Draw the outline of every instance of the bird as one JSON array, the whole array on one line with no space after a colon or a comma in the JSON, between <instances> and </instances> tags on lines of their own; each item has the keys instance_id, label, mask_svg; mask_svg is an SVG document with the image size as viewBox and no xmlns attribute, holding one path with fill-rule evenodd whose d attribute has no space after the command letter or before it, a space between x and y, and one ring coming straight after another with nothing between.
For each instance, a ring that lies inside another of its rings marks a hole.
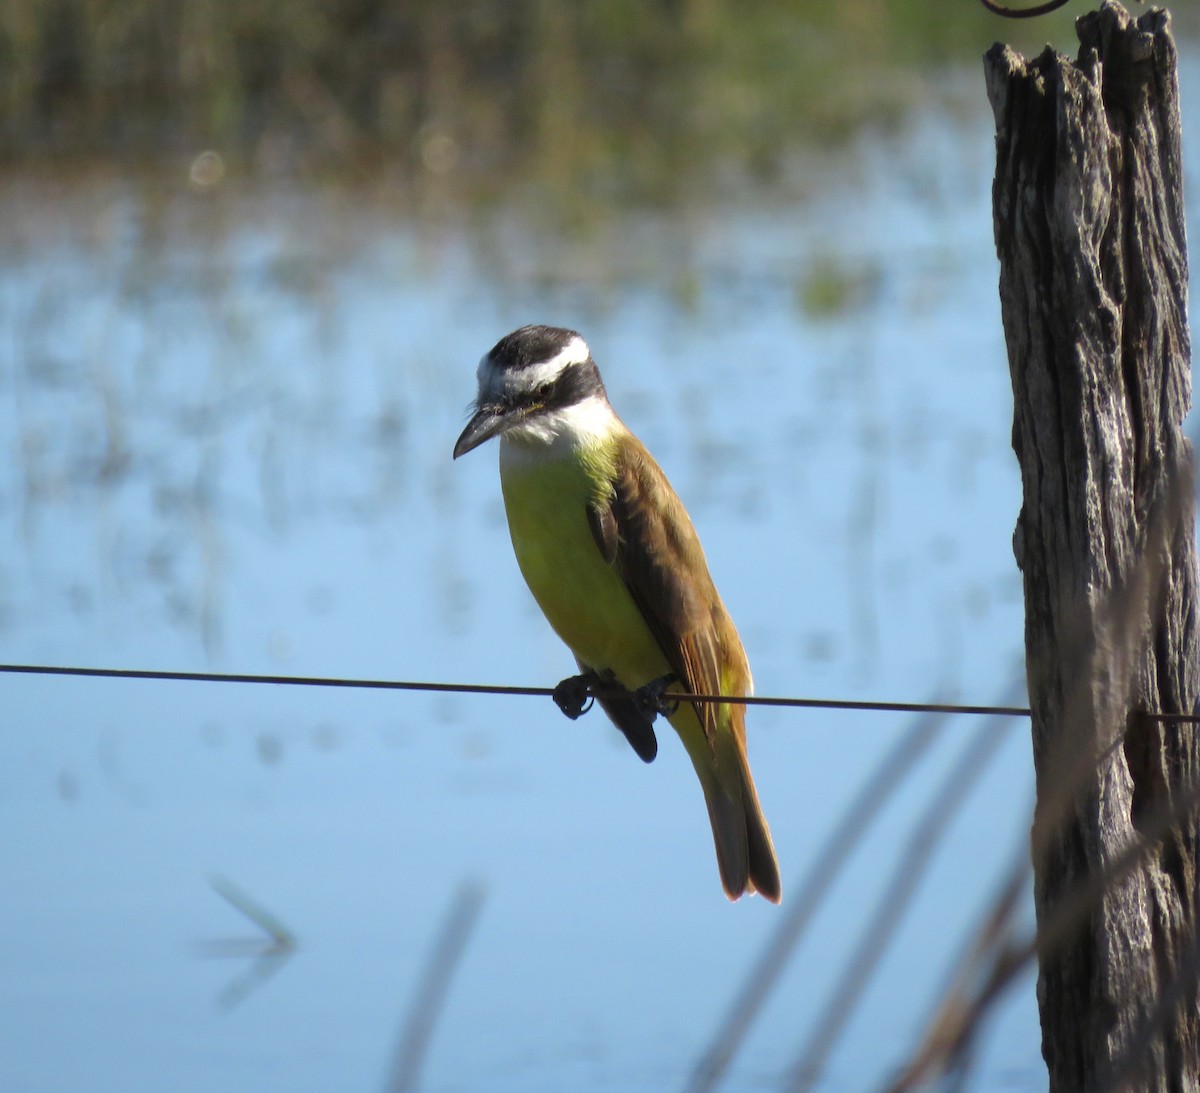
<instances>
[{"instance_id":1,"label":"bird","mask_svg":"<svg viewBox=\"0 0 1200 1093\"><path fill-rule=\"evenodd\" d=\"M751 672L738 633L715 587L695 528L683 504L654 458L613 409L588 345L576 330L528 324L501 338L478 363L476 396L469 420L453 448L454 460L498 436L501 486L513 549L522 575L547 621L573 654L580 670L554 688L555 699L568 716L577 717L595 699L647 764L657 756L654 717L661 712L677 732L697 774L707 806L722 886L730 901L754 891L775 904L782 898L778 862L748 763L744 704L691 702L676 695L721 695L736 699L753 693Z\"/></svg>"}]
</instances>

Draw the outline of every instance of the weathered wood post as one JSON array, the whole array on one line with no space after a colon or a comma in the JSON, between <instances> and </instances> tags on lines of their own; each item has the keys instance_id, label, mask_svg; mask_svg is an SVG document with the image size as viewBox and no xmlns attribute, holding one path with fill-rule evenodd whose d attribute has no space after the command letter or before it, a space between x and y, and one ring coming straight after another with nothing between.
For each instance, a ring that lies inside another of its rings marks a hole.
<instances>
[{"instance_id":1,"label":"weathered wood post","mask_svg":"<svg viewBox=\"0 0 1200 1093\"><path fill-rule=\"evenodd\" d=\"M1000 292L1015 403L1013 442L1021 467L1024 497L1013 545L1025 581L1027 663L1038 799L1033 834L1036 909L1040 928L1076 893L1142 840L1149 844L1135 869L1111 876L1067 932L1040 948L1038 993L1045 1059L1054 1093L1126 1086L1141 1090L1200 1090L1200 1017L1196 987L1200 833L1193 790L1200 780L1199 725L1139 718L1136 713L1196 712L1200 659L1191 449L1181 427L1190 403L1190 347L1186 321L1187 275L1175 48L1168 13L1154 9L1136 21L1113 2L1077 21L1081 49L1076 62L1048 50L1030 63L1006 47L994 46L984 61L997 132L994 227L1001 267ZM1169 835L1161 838L1161 816L1173 808Z\"/></svg>"}]
</instances>

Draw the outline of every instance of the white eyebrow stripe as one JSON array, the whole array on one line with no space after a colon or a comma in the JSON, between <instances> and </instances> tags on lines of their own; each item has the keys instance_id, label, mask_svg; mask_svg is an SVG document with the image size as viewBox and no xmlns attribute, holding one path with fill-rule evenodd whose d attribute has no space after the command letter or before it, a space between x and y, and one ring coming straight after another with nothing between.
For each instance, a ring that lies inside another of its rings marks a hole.
<instances>
[{"instance_id":1,"label":"white eyebrow stripe","mask_svg":"<svg viewBox=\"0 0 1200 1093\"><path fill-rule=\"evenodd\" d=\"M536 374L538 383L553 379L571 365L584 363L590 357L590 350L582 338L576 335L550 360L526 370L526 374Z\"/></svg>"},{"instance_id":2,"label":"white eyebrow stripe","mask_svg":"<svg viewBox=\"0 0 1200 1093\"><path fill-rule=\"evenodd\" d=\"M553 357L548 360L514 372L502 372L493 365L488 355L481 359L478 371L478 378L481 391L491 398L503 393L508 394L529 391L554 381L568 368L586 362L590 357L589 347L581 337L575 336Z\"/></svg>"}]
</instances>

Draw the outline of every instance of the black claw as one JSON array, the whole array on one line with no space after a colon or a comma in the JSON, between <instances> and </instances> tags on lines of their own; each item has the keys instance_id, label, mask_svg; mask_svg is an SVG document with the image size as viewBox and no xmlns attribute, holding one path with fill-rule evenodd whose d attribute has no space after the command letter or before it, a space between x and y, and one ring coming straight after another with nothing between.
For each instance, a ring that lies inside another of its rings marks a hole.
<instances>
[{"instance_id":1,"label":"black claw","mask_svg":"<svg viewBox=\"0 0 1200 1093\"><path fill-rule=\"evenodd\" d=\"M602 707L642 760L649 764L657 755L657 741L653 728L654 719L660 715L670 717L678 709L679 699L665 699L665 690L678 680L673 673L652 681L635 691L626 690L610 673L603 675L588 671L561 681L552 690L552 698L564 715L575 721L588 711L598 697Z\"/></svg>"},{"instance_id":2,"label":"black claw","mask_svg":"<svg viewBox=\"0 0 1200 1093\"><path fill-rule=\"evenodd\" d=\"M592 685L598 681L594 674L587 673L565 678L555 686L552 696L554 701L563 714L573 721L589 711L595 701L591 689Z\"/></svg>"},{"instance_id":3,"label":"black claw","mask_svg":"<svg viewBox=\"0 0 1200 1093\"><path fill-rule=\"evenodd\" d=\"M666 699L666 690L679 680L675 673L669 673L644 685L634 692L639 708L651 718L660 715L670 718L679 709L679 699Z\"/></svg>"}]
</instances>

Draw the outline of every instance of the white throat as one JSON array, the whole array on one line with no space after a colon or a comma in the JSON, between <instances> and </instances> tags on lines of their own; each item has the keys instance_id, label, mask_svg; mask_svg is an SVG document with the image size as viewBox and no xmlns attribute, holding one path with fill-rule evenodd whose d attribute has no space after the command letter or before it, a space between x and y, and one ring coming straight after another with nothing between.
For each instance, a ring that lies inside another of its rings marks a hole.
<instances>
[{"instance_id":1,"label":"white throat","mask_svg":"<svg viewBox=\"0 0 1200 1093\"><path fill-rule=\"evenodd\" d=\"M605 397L595 395L569 406L534 416L505 432L501 439L501 465L514 466L569 456L580 449L602 443L624 428Z\"/></svg>"}]
</instances>

